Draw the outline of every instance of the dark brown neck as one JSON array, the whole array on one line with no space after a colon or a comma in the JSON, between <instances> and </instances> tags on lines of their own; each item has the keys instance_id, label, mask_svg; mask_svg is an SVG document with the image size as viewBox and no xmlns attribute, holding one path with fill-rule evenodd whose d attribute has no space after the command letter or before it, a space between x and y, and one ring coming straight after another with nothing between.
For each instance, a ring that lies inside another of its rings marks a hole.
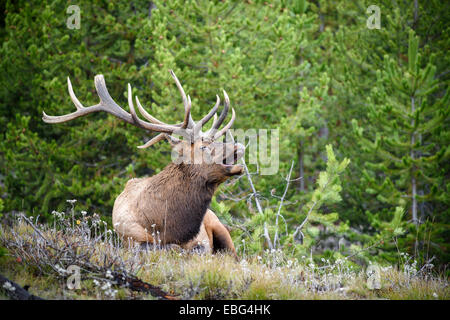
<instances>
[{"instance_id":1,"label":"dark brown neck","mask_svg":"<svg viewBox=\"0 0 450 320\"><path fill-rule=\"evenodd\" d=\"M182 243L189 241L197 235L204 216L217 186L209 184L205 176L197 165L181 164L174 164L172 163L167 166L158 174L150 178L152 181L151 195L158 195L158 203L164 206L161 211L167 212L165 222L166 234L174 235L174 239L165 239L168 241L175 241ZM161 234L164 231L160 230Z\"/></svg>"}]
</instances>

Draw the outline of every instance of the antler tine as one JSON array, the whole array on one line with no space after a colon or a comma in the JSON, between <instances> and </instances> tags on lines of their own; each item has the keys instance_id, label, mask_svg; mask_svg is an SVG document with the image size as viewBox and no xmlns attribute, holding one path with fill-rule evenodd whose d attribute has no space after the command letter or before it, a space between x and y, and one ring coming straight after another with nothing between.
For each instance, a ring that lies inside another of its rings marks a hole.
<instances>
[{"instance_id":1,"label":"antler tine","mask_svg":"<svg viewBox=\"0 0 450 320\"><path fill-rule=\"evenodd\" d=\"M187 101L188 101L187 106L185 109L185 115L183 123L181 127L183 129L185 129L189 127L191 120L192 122L192 123L195 127L195 123L192 118L191 113L191 99L189 95L186 97L188 98Z\"/></svg>"},{"instance_id":2,"label":"antler tine","mask_svg":"<svg viewBox=\"0 0 450 320\"><path fill-rule=\"evenodd\" d=\"M144 121L139 118L136 113L133 103L131 86L128 82L128 102L131 114L132 119L135 125L148 130L161 132L170 133L179 129L180 128L175 126L164 124L152 124Z\"/></svg>"},{"instance_id":3,"label":"antler tine","mask_svg":"<svg viewBox=\"0 0 450 320\"><path fill-rule=\"evenodd\" d=\"M71 78L67 77L68 87L69 94L72 101L78 110L83 109L84 109L84 107L77 98L75 94L74 93L71 83L70 79Z\"/></svg>"},{"instance_id":4,"label":"antler tine","mask_svg":"<svg viewBox=\"0 0 450 320\"><path fill-rule=\"evenodd\" d=\"M224 108L221 113L217 122L215 121L209 132L213 133L215 131L218 129L225 119L227 115L229 108L230 103L229 98L225 90L223 90L224 95L225 99L224 104Z\"/></svg>"},{"instance_id":5,"label":"antler tine","mask_svg":"<svg viewBox=\"0 0 450 320\"><path fill-rule=\"evenodd\" d=\"M95 75L94 81L97 93L100 99L99 105L101 106L100 110L108 112L115 116L120 118L125 121L130 123L131 118L130 114L121 108L111 97L107 89L105 81L103 75Z\"/></svg>"},{"instance_id":6,"label":"antler tine","mask_svg":"<svg viewBox=\"0 0 450 320\"><path fill-rule=\"evenodd\" d=\"M228 96L225 90L223 90L225 100L224 103L224 108L221 113L219 119L215 116L215 118L212 126L210 130L205 134L207 138L214 140L218 138L222 135L230 128L234 121L235 117L234 111L233 110L232 118L228 124L223 129L218 132L217 131L217 130L226 118L229 109L230 103L229 97Z\"/></svg>"},{"instance_id":7,"label":"antler tine","mask_svg":"<svg viewBox=\"0 0 450 320\"><path fill-rule=\"evenodd\" d=\"M144 109L139 100L137 96L135 96L136 103L139 111L145 119L146 119L152 122L152 123L164 125L170 125L166 123L162 121L161 121L150 114ZM180 124L176 124L175 126L181 126L182 123L178 123Z\"/></svg>"},{"instance_id":8,"label":"antler tine","mask_svg":"<svg viewBox=\"0 0 450 320\"><path fill-rule=\"evenodd\" d=\"M138 118L135 111L132 99L132 93L130 84L128 84L128 102L130 109L131 115L123 109L112 99L107 90L105 82L103 75L96 75L95 78L95 84L98 96L99 96L101 101L100 104L102 106L101 110L108 112L121 119L129 123L144 129L152 131L170 133L178 129L176 126L156 124L149 123Z\"/></svg>"},{"instance_id":9,"label":"antler tine","mask_svg":"<svg viewBox=\"0 0 450 320\"><path fill-rule=\"evenodd\" d=\"M166 134L165 133L161 133L159 134L147 142L143 145L136 147L142 149L147 148L156 143L164 139Z\"/></svg>"},{"instance_id":10,"label":"antler tine","mask_svg":"<svg viewBox=\"0 0 450 320\"><path fill-rule=\"evenodd\" d=\"M169 70L169 71L175 82L177 86L182 97L183 103L185 110L186 115L189 113L187 121L186 118L184 122L188 121L188 125L187 126L188 128L192 128L195 124L190 113L190 98L188 97L187 97L181 84L173 71L174 70Z\"/></svg>"},{"instance_id":11,"label":"antler tine","mask_svg":"<svg viewBox=\"0 0 450 320\"><path fill-rule=\"evenodd\" d=\"M43 110L43 116L42 118L44 122L49 123L61 123L69 121L85 115L94 112L101 111L101 105L99 104L89 107L85 108L79 101L74 93L69 77L67 78L68 84L68 89L70 97L77 109L77 111L72 113L60 116L48 116Z\"/></svg>"},{"instance_id":12,"label":"antler tine","mask_svg":"<svg viewBox=\"0 0 450 320\"><path fill-rule=\"evenodd\" d=\"M139 125L140 125L140 120L137 115L134 108L132 96L132 91L131 86L128 82L128 102L131 114L132 117L134 122Z\"/></svg>"},{"instance_id":13,"label":"antler tine","mask_svg":"<svg viewBox=\"0 0 450 320\"><path fill-rule=\"evenodd\" d=\"M205 123L206 123L214 116L215 118L214 123L217 117L217 111L218 107L220 104L220 98L217 94L216 97L216 103L213 108L212 108L208 114L195 124L194 128L194 132L199 132Z\"/></svg>"},{"instance_id":14,"label":"antler tine","mask_svg":"<svg viewBox=\"0 0 450 320\"><path fill-rule=\"evenodd\" d=\"M232 116L230 120L227 125L220 130L216 135L215 133L213 140L215 140L222 136L223 135L230 129L233 124L235 120L235 112L233 107L232 109Z\"/></svg>"},{"instance_id":15,"label":"antler tine","mask_svg":"<svg viewBox=\"0 0 450 320\"><path fill-rule=\"evenodd\" d=\"M212 139L212 138L214 134L217 130L213 129L214 124L216 123L218 118L217 113L215 113L214 116L213 123L211 127L204 135L205 138L208 139Z\"/></svg>"}]
</instances>

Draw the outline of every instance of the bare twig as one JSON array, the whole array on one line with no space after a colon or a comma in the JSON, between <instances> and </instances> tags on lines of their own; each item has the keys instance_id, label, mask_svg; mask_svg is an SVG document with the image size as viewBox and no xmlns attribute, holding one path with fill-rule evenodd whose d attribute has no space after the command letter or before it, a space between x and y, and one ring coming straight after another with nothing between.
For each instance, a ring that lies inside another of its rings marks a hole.
<instances>
[{"instance_id":1,"label":"bare twig","mask_svg":"<svg viewBox=\"0 0 450 320\"><path fill-rule=\"evenodd\" d=\"M303 241L304 235L301 230L307 222L316 205L318 204L318 201L316 199L311 206L308 212L306 217L302 223L297 227L293 234L293 238L294 240L296 236L299 232L301 235ZM330 181L329 178L321 190L322 193L327 187Z\"/></svg>"},{"instance_id":2,"label":"bare twig","mask_svg":"<svg viewBox=\"0 0 450 320\"><path fill-rule=\"evenodd\" d=\"M252 179L245 161L245 157L241 157L241 161L243 165L245 173L249 182L253 197L258 211L262 216L264 213L258 197L258 194L254 185ZM267 223L264 223L264 231L263 235L265 238L269 249L273 249L273 245L271 241L267 226ZM234 138L230 132L228 131L230 137L232 142L234 143Z\"/></svg>"},{"instance_id":3,"label":"bare twig","mask_svg":"<svg viewBox=\"0 0 450 320\"><path fill-rule=\"evenodd\" d=\"M91 219L92 225L88 225L86 220L73 222L62 218L59 223L63 230L51 229L47 226L40 226L36 224L23 214L19 214L18 219L19 225L7 231L3 229L0 235L0 244L7 248L11 254L21 258L26 263L38 268L44 274L65 278L71 273L66 269L71 265L75 265L86 271L88 278L96 275L106 282L116 285L125 286L134 291L147 292L160 299L169 300L178 299L173 295L169 295L158 287L144 282L135 276L137 264L138 268L142 263L139 259L139 248L130 250L132 254L137 253L126 259L119 251L110 231L106 229L97 236L97 229L101 229L100 220ZM27 295L12 283L5 285L4 289L10 292L15 292L16 296L10 297L21 299L34 299L31 295ZM23 233L18 231L25 223L31 226L34 232ZM73 212L69 215L69 219L74 220ZM1 286L6 281L0 276ZM91 230L92 226L96 231L94 236ZM93 255L97 258L92 260Z\"/></svg>"},{"instance_id":4,"label":"bare twig","mask_svg":"<svg viewBox=\"0 0 450 320\"><path fill-rule=\"evenodd\" d=\"M308 220L310 216L310 215L313 211L314 207L317 205L317 201L314 201L308 212L306 217L302 223L297 227L293 234L293 238L295 239L296 235L300 232L301 236L302 234L302 238L303 240L304 236L301 230L303 230L302 229Z\"/></svg>"},{"instance_id":5,"label":"bare twig","mask_svg":"<svg viewBox=\"0 0 450 320\"><path fill-rule=\"evenodd\" d=\"M281 216L285 223L286 229L286 234L287 232L287 226L286 222L284 218L281 214L281 210L283 205L284 200L286 196L289 186L291 180L290 179L292 171L294 164L294 160L293 162L292 160L291 165L288 175L286 177L286 186L282 197L281 197L278 209L276 216L276 229L274 239L274 245L276 246L278 239L278 218Z\"/></svg>"}]
</instances>

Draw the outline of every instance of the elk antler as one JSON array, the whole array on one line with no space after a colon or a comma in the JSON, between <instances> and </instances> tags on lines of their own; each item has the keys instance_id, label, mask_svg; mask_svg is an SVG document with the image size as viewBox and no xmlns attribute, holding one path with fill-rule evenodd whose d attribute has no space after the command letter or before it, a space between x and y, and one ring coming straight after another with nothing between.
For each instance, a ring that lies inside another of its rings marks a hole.
<instances>
[{"instance_id":1,"label":"elk antler","mask_svg":"<svg viewBox=\"0 0 450 320\"><path fill-rule=\"evenodd\" d=\"M43 121L47 123L63 123L91 113L103 111L109 113L122 120L138 127L149 131L160 132L160 134L138 148L146 148L165 138L170 138L173 142L178 140L168 134L177 133L186 136L186 134L194 141L200 138L214 140L226 133L233 123L235 119L235 112L232 108L232 117L229 123L217 133L216 132L226 117L229 107L229 98L224 90L225 99L224 108L218 119L216 114L220 103L220 99L217 95L217 100L215 105L208 114L199 121L195 123L191 115L191 100L189 96L185 94L184 90L174 72L170 69L170 73L176 84L182 97L185 113L183 122L175 125L168 124L159 120L151 115L142 107L136 95L136 105L143 117L151 122L140 119L136 113L133 102L131 86L128 83L128 101L130 113L121 108L111 97L108 92L103 75L96 75L94 81L97 93L100 99L100 103L85 108L75 96L69 77L68 80L68 89L70 97L77 109L75 112L60 116L50 116L43 112ZM206 133L201 132L202 126L210 120L214 115L214 123L210 130Z\"/></svg>"},{"instance_id":2,"label":"elk antler","mask_svg":"<svg viewBox=\"0 0 450 320\"><path fill-rule=\"evenodd\" d=\"M233 107L232 110L232 116L230 120L226 126L222 128L219 132L215 133L215 132L220 126L226 117L228 112L230 103L229 98L225 90L223 90L224 96L225 97L224 108L219 118L216 123L216 118L211 128L207 133L207 137L212 137L212 141L217 139L226 133L228 129L230 129L233 124L235 120L235 112Z\"/></svg>"},{"instance_id":3,"label":"elk antler","mask_svg":"<svg viewBox=\"0 0 450 320\"><path fill-rule=\"evenodd\" d=\"M134 108L130 107L131 114L127 112L116 103L111 97L108 92L103 75L96 75L94 80L97 93L100 99L99 103L93 106L85 107L81 104L75 95L69 78L68 79L68 90L71 98L77 109L75 112L60 116L50 116L43 112L43 120L47 123L63 123L94 112L104 111L113 115L128 123L147 130L159 132L170 133L180 128L179 126L173 125L150 123L139 119L136 114ZM129 94L130 92L130 86L129 88Z\"/></svg>"}]
</instances>

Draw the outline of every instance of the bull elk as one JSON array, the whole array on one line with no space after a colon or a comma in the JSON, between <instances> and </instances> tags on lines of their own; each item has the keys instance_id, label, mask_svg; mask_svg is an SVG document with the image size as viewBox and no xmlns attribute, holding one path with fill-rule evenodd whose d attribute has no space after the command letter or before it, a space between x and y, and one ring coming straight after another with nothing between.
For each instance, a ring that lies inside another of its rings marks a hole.
<instances>
[{"instance_id":1,"label":"bull elk","mask_svg":"<svg viewBox=\"0 0 450 320\"><path fill-rule=\"evenodd\" d=\"M154 244L158 242L164 246L178 245L185 249L192 249L200 244L204 250L211 252L222 250L228 251L236 257L235 249L228 230L208 207L214 193L219 185L231 176L242 174L243 168L235 163L244 155L244 146L240 144L220 142L219 138L223 136L232 125L235 119L235 112L233 108L231 119L223 128L219 130L227 115L230 103L227 93L223 91L225 100L223 109L218 118L217 113L220 102L219 96L210 112L196 123L191 117L191 98L187 96L175 74L169 70L181 95L184 107L184 121L177 124L167 124L150 115L141 105L136 95L135 99L138 110L147 121L140 119L135 111L130 83L128 86L128 101L130 114L119 106L108 93L103 75L96 75L94 82L100 103L85 108L75 96L69 77L68 82L69 96L78 110L72 113L60 116L49 116L43 112L43 120L48 123L63 123L94 112L104 111L128 123L148 131L160 133L139 148L146 148L164 139L170 143L175 160L169 164L159 173L151 177L135 178L128 181L124 190L115 200L112 216L115 231L126 241L141 244ZM214 120L211 128L204 133L201 129L214 115ZM174 135L181 135L183 139L178 138Z\"/></svg>"}]
</instances>

